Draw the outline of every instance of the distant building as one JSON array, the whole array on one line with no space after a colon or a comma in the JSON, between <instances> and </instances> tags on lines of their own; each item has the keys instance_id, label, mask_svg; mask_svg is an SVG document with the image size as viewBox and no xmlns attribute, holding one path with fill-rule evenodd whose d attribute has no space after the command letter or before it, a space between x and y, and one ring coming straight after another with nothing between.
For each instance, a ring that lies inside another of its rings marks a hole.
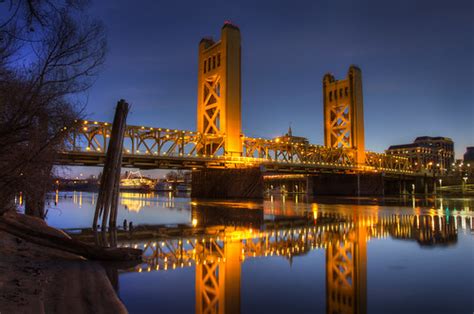
<instances>
[{"instance_id":1,"label":"distant building","mask_svg":"<svg viewBox=\"0 0 474 314\"><path fill-rule=\"evenodd\" d=\"M283 143L294 143L309 144L309 142L307 138L298 136L293 136L291 126L290 126L287 133L285 135L278 137L274 138L273 140L278 143L278 142Z\"/></svg>"},{"instance_id":2,"label":"distant building","mask_svg":"<svg viewBox=\"0 0 474 314\"><path fill-rule=\"evenodd\" d=\"M474 162L474 146L470 146L472 147L467 147L464 156L464 162Z\"/></svg>"},{"instance_id":3,"label":"distant building","mask_svg":"<svg viewBox=\"0 0 474 314\"><path fill-rule=\"evenodd\" d=\"M408 157L414 169L449 169L454 161L454 144L451 138L443 137L435 137L423 136L421 137L417 137L413 143L408 144L394 145L390 146L386 152L387 154Z\"/></svg>"}]
</instances>

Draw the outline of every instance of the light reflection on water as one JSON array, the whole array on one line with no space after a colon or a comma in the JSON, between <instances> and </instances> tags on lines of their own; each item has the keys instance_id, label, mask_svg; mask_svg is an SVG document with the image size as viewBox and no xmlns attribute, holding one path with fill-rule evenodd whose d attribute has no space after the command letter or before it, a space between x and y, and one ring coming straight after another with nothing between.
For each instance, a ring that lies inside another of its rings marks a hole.
<instances>
[{"instance_id":1,"label":"light reflection on water","mask_svg":"<svg viewBox=\"0 0 474 314\"><path fill-rule=\"evenodd\" d=\"M341 204L355 201L347 199L316 201L298 197L272 197L261 202L253 201L228 202L197 201L168 194L152 194L122 193L118 217L139 224L178 225L161 230L163 236L137 240L120 240L119 245L144 248L146 262L134 268L118 271L118 293L131 313L203 313L207 312L232 313L401 313L470 313L473 309L472 298L474 277L473 199L415 199L379 200L363 199L355 200L368 205ZM91 223L96 195L92 193L70 192L51 196L48 222L59 227L68 228L88 227Z\"/></svg>"},{"instance_id":2,"label":"light reflection on water","mask_svg":"<svg viewBox=\"0 0 474 314\"><path fill-rule=\"evenodd\" d=\"M189 223L191 216L189 198L177 197L170 193L141 193L121 192L117 220L120 225L125 218L128 222L132 221L134 225L147 224L179 224ZM73 192L63 192L51 193L48 197L46 206L48 210L47 220L50 225L61 228L86 228L91 227L98 194L91 192L71 191Z\"/></svg>"}]
</instances>

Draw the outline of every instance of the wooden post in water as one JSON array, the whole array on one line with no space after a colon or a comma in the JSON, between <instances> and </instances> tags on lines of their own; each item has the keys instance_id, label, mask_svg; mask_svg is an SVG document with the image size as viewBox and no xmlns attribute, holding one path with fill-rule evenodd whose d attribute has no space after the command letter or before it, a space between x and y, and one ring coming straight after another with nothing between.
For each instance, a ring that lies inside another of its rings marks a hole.
<instances>
[{"instance_id":1,"label":"wooden post in water","mask_svg":"<svg viewBox=\"0 0 474 314\"><path fill-rule=\"evenodd\" d=\"M118 203L121 168L123 149L123 143L126 126L126 120L130 105L123 100L120 100L117 105L112 128L112 132L107 150L106 159L100 184L100 188L96 206L93 224L94 231L97 231L99 217L101 220L101 230L104 235L107 229L107 224L112 231L116 229L117 209Z\"/></svg>"}]
</instances>

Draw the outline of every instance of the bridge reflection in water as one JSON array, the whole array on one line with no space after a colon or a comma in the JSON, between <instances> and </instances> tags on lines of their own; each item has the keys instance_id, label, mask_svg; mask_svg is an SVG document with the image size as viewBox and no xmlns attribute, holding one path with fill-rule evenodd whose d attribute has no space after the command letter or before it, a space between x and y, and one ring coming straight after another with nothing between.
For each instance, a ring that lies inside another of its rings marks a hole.
<instances>
[{"instance_id":1,"label":"bridge reflection in water","mask_svg":"<svg viewBox=\"0 0 474 314\"><path fill-rule=\"evenodd\" d=\"M392 237L396 239L417 241L421 245L448 245L457 242L457 228L474 230L472 215L464 213L453 216L445 216L443 211L435 210L424 212L416 209L413 214L384 214L376 210L362 211L354 209L351 213L346 210L327 212L319 210L316 204L312 204L312 211L305 212L303 216L278 218L271 220L264 220L263 210L252 210L240 208L228 208L224 211L217 206L205 206L194 204L192 208L192 226L161 227L153 231L149 228L135 231L130 239L119 240L119 246L144 248L144 264L128 270L138 272L163 271L195 266L195 313L239 313L241 298L241 264L248 259L261 257L289 259L290 264L295 256L307 254L311 250L325 250L326 258L326 305L327 313L366 313L367 295L367 242L374 238Z\"/></svg>"}]
</instances>

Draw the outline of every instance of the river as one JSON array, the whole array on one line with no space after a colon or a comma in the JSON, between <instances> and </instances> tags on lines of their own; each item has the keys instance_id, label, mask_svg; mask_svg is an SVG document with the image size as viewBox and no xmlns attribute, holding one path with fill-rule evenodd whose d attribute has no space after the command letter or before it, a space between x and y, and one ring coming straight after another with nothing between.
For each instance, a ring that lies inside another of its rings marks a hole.
<instances>
[{"instance_id":1,"label":"river","mask_svg":"<svg viewBox=\"0 0 474 314\"><path fill-rule=\"evenodd\" d=\"M122 224L125 219L136 227L146 225L160 226L167 235L159 238L147 237L119 241L119 245L143 248L145 252L145 263L132 268L118 271L115 285L118 295L131 313L204 313L208 311L232 313L473 313L474 271L474 198L416 199L410 197L383 200L371 199L307 199L301 196L270 196L261 201L232 201L220 202L192 200L185 195L146 193L121 193L118 220ZM88 228L91 224L97 194L88 192L61 192L49 194L47 220L50 225L70 230Z\"/></svg>"}]
</instances>

